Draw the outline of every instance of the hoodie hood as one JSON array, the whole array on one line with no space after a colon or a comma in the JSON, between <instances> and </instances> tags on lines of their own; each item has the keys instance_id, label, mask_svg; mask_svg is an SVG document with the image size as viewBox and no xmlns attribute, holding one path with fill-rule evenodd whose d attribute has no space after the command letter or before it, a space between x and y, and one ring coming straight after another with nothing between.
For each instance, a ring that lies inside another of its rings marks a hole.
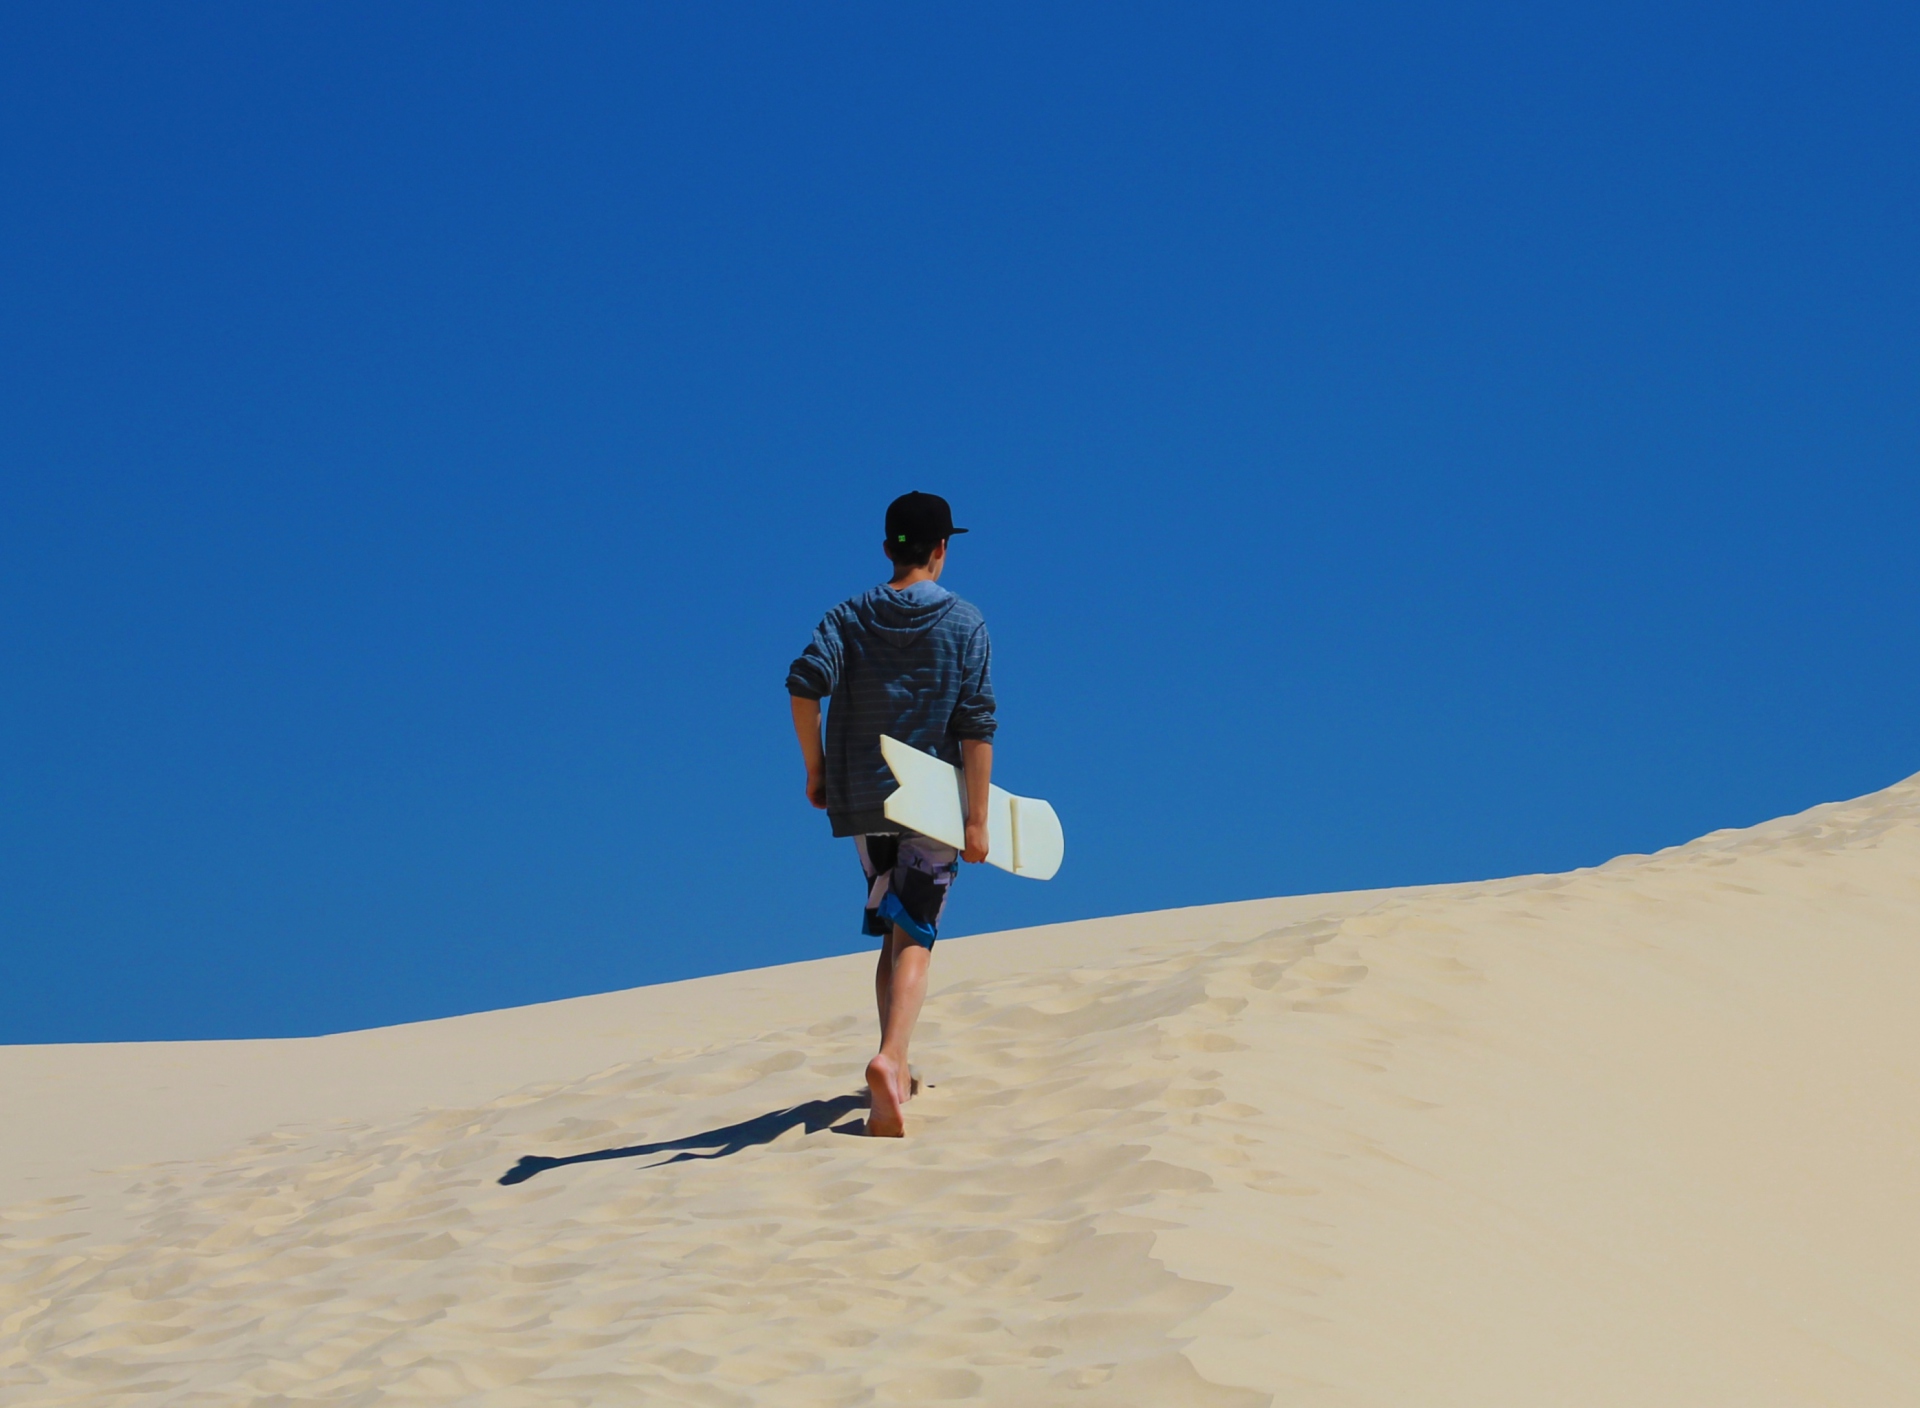
<instances>
[{"instance_id":1,"label":"hoodie hood","mask_svg":"<svg viewBox=\"0 0 1920 1408\"><path fill-rule=\"evenodd\" d=\"M959 599L936 582L922 581L900 590L884 585L873 588L849 604L862 627L892 645L903 647L914 644L950 612Z\"/></svg>"}]
</instances>

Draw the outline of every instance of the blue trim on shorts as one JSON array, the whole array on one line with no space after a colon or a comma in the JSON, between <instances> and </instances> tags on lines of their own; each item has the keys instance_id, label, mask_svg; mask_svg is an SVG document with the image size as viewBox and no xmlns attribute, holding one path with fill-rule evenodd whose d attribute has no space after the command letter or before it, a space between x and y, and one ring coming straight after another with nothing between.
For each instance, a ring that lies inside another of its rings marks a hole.
<instances>
[{"instance_id":1,"label":"blue trim on shorts","mask_svg":"<svg viewBox=\"0 0 1920 1408\"><path fill-rule=\"evenodd\" d=\"M920 923L909 914L897 896L890 891L882 899L877 912L880 918L904 930L914 941L930 950L935 944L937 933L935 926Z\"/></svg>"}]
</instances>

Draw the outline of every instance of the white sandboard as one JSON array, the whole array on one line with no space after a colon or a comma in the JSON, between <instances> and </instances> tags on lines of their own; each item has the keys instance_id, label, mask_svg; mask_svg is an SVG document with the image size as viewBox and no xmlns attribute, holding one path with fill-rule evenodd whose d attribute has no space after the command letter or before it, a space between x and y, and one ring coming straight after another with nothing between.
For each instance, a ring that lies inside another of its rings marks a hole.
<instances>
[{"instance_id":1,"label":"white sandboard","mask_svg":"<svg viewBox=\"0 0 1920 1408\"><path fill-rule=\"evenodd\" d=\"M900 787L885 803L884 814L891 821L955 848L963 848L966 804L962 770L884 734L880 739L882 754ZM1017 796L991 785L988 802L989 851L986 862L1020 876L1044 880L1056 874L1064 855L1064 838L1059 818L1045 800Z\"/></svg>"}]
</instances>

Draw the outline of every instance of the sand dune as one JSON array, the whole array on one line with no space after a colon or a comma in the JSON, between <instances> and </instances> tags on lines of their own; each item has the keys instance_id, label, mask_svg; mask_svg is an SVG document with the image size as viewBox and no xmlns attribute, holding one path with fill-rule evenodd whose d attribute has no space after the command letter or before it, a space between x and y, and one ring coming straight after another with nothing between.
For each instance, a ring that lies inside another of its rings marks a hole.
<instances>
[{"instance_id":1,"label":"sand dune","mask_svg":"<svg viewBox=\"0 0 1920 1408\"><path fill-rule=\"evenodd\" d=\"M0 1116L8 1133L0 1224L0 1399L9 1404L858 1405L970 1399L997 1404L1290 1405L1902 1404L1920 1399L1920 795L1920 778L1865 798L1569 875L1209 907L943 944L915 1057L929 1083L900 1142L861 1139L860 1071L871 1044L863 957L308 1042L0 1049Z\"/></svg>"}]
</instances>

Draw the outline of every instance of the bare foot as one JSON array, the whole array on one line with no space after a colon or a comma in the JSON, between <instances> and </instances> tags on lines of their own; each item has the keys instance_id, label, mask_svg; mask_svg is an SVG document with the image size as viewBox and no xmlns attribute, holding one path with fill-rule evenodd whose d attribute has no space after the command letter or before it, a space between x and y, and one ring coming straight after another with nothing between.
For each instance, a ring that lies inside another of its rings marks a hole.
<instances>
[{"instance_id":1,"label":"bare foot","mask_svg":"<svg viewBox=\"0 0 1920 1408\"><path fill-rule=\"evenodd\" d=\"M904 1137L904 1120L896 1085L898 1074L891 1059L877 1054L867 1065L866 1075L870 1093L870 1110L866 1125L867 1135L882 1137Z\"/></svg>"}]
</instances>

